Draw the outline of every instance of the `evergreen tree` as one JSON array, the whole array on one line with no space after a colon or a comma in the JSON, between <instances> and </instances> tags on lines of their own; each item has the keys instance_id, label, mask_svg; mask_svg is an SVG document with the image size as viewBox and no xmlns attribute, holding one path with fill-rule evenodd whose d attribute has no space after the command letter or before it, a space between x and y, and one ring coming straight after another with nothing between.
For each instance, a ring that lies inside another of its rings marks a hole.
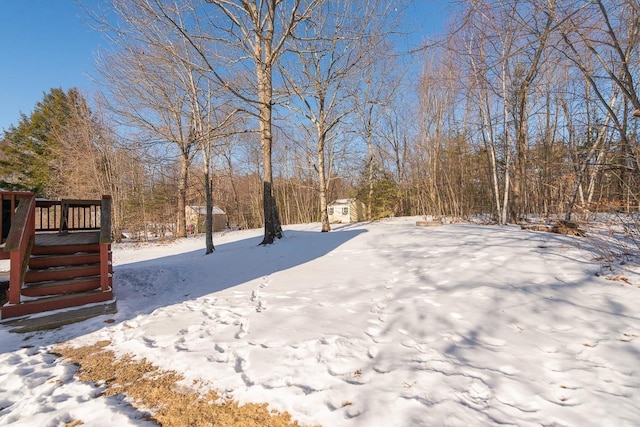
<instances>
[{"instance_id":1,"label":"evergreen tree","mask_svg":"<svg viewBox=\"0 0 640 427\"><path fill-rule=\"evenodd\" d=\"M37 103L33 111L29 116L22 114L17 126L12 126L6 131L0 145L0 187L7 189L32 191L39 195L46 195L53 171L55 159L59 152L56 148L60 145L60 140L67 132L67 127L72 125L74 113L79 110L76 106L85 104L85 100L77 89L73 88L66 92L59 88L54 88Z\"/></svg>"},{"instance_id":2,"label":"evergreen tree","mask_svg":"<svg viewBox=\"0 0 640 427\"><path fill-rule=\"evenodd\" d=\"M374 163L373 176L373 194L369 198L368 169L368 165L363 169L356 196L360 200L369 206L371 212L371 216L370 220L376 220L396 214L395 209L399 205L398 190L398 184L393 178L392 174L386 171L378 165Z\"/></svg>"}]
</instances>

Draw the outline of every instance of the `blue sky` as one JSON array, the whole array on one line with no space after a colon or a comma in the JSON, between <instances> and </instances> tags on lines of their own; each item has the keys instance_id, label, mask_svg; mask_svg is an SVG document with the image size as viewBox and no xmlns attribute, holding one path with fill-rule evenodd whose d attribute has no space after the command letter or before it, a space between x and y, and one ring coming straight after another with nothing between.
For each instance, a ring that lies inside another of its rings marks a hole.
<instances>
[{"instance_id":1,"label":"blue sky","mask_svg":"<svg viewBox=\"0 0 640 427\"><path fill-rule=\"evenodd\" d=\"M17 125L21 113L29 115L35 106L51 88L60 87L65 90L77 86L89 99L94 89L90 75L94 74L94 56L104 42L100 33L90 28L86 14L76 0L0 0L0 133L11 125ZM416 0L415 5L410 8L409 15L427 34L439 30L444 21L447 0ZM94 7L102 0L83 0L85 7Z\"/></svg>"},{"instance_id":2,"label":"blue sky","mask_svg":"<svg viewBox=\"0 0 640 427\"><path fill-rule=\"evenodd\" d=\"M91 80L87 74L93 73L93 56L101 44L101 34L91 29L87 24L88 20L80 6L73 0L0 0L0 131L18 122L21 113L30 114L36 104L50 88L59 87L66 89L76 86L86 94L92 90Z\"/></svg>"}]
</instances>

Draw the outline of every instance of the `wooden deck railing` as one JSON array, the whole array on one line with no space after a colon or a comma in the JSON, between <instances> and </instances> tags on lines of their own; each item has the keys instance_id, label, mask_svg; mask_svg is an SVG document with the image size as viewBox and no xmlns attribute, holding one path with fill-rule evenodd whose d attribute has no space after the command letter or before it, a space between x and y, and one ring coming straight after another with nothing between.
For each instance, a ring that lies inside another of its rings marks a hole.
<instances>
[{"instance_id":1,"label":"wooden deck railing","mask_svg":"<svg viewBox=\"0 0 640 427\"><path fill-rule=\"evenodd\" d=\"M112 241L111 232L111 211L112 201L111 196L106 195L100 200L64 200L59 201L37 200L36 205L36 231L58 231L62 234L74 231L88 231L95 230L100 232L99 238L100 256L100 281L102 290L107 292L111 287L111 272L110 245Z\"/></svg>"},{"instance_id":2,"label":"wooden deck railing","mask_svg":"<svg viewBox=\"0 0 640 427\"><path fill-rule=\"evenodd\" d=\"M35 208L35 199L33 195L30 198L21 200L13 216L10 230L5 244L4 251L9 253L10 265L10 275L8 299L9 304L20 304L21 291L29 259L35 238L35 222L34 218Z\"/></svg>"},{"instance_id":3,"label":"wooden deck railing","mask_svg":"<svg viewBox=\"0 0 640 427\"><path fill-rule=\"evenodd\" d=\"M4 243L8 237L11 225L18 205L21 200L30 198L34 196L34 193L29 192L0 191L0 205L2 208L2 214L0 217L0 229L2 230L2 234L0 238L0 244Z\"/></svg>"},{"instance_id":4,"label":"wooden deck railing","mask_svg":"<svg viewBox=\"0 0 640 427\"><path fill-rule=\"evenodd\" d=\"M21 292L32 248L35 242L36 232L46 232L57 231L61 234L76 231L99 231L100 263L100 286L102 291L111 291L111 259L110 255L111 233L111 196L103 196L101 200L65 200L59 201L37 200L32 192L8 192L0 191L0 200L3 210L0 226L9 230L1 235L4 248L0 248L0 258L10 258L8 304L20 304Z\"/></svg>"},{"instance_id":5,"label":"wooden deck railing","mask_svg":"<svg viewBox=\"0 0 640 427\"><path fill-rule=\"evenodd\" d=\"M36 231L58 231L63 233L70 231L76 231L101 230L101 221L102 205L101 200L68 200L64 199L59 201L41 200L37 200L36 205Z\"/></svg>"}]
</instances>

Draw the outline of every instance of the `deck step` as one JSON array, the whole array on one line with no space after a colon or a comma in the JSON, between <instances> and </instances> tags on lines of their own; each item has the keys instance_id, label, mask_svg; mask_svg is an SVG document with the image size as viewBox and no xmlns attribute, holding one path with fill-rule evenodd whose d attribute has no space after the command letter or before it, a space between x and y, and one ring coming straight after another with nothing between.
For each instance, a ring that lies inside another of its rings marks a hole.
<instances>
[{"instance_id":1,"label":"deck step","mask_svg":"<svg viewBox=\"0 0 640 427\"><path fill-rule=\"evenodd\" d=\"M47 314L40 314L36 316L27 316L16 319L3 320L2 324L9 328L9 332L16 333L25 333L57 328L73 323L82 321L96 316L113 314L117 312L117 307L116 300L112 299L103 303L94 304L90 304L86 306L71 307L61 311L57 311Z\"/></svg>"},{"instance_id":2,"label":"deck step","mask_svg":"<svg viewBox=\"0 0 640 427\"><path fill-rule=\"evenodd\" d=\"M22 316L46 311L55 310L108 301L113 299L113 293L111 290L105 291L96 290L79 293L50 297L46 297L25 301L19 304L13 305L3 305L1 313L3 319Z\"/></svg>"},{"instance_id":3,"label":"deck step","mask_svg":"<svg viewBox=\"0 0 640 427\"><path fill-rule=\"evenodd\" d=\"M32 255L44 255L67 254L72 254L80 252L92 253L96 253L100 251L100 247L99 244L74 244L72 245L51 245L45 246L35 245L32 249Z\"/></svg>"},{"instance_id":4,"label":"deck step","mask_svg":"<svg viewBox=\"0 0 640 427\"><path fill-rule=\"evenodd\" d=\"M35 297L57 295L68 294L88 291L100 288L100 275L68 280L41 282L29 284L22 288L21 294L30 297Z\"/></svg>"},{"instance_id":5,"label":"deck step","mask_svg":"<svg viewBox=\"0 0 640 427\"><path fill-rule=\"evenodd\" d=\"M29 270L26 274L24 279L25 283L31 283L58 280L65 280L88 276L100 275L100 263L94 264L47 269L41 270Z\"/></svg>"},{"instance_id":6,"label":"deck step","mask_svg":"<svg viewBox=\"0 0 640 427\"><path fill-rule=\"evenodd\" d=\"M29 268L34 269L41 269L53 267L76 265L93 264L101 262L99 253L75 253L73 254L50 255L32 256L29 261Z\"/></svg>"}]
</instances>

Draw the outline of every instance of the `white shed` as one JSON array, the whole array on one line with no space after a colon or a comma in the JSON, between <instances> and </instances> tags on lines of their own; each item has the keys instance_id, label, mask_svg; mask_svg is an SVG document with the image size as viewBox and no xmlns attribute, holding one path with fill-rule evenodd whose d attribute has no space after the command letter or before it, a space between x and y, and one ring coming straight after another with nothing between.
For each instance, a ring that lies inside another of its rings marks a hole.
<instances>
[{"instance_id":1,"label":"white shed","mask_svg":"<svg viewBox=\"0 0 640 427\"><path fill-rule=\"evenodd\" d=\"M362 202L355 198L349 199L338 199L328 204L328 215L330 223L350 223L364 221L365 219L365 207Z\"/></svg>"},{"instance_id":2,"label":"white shed","mask_svg":"<svg viewBox=\"0 0 640 427\"><path fill-rule=\"evenodd\" d=\"M187 206L185 209L186 221L188 229L193 230L193 232L201 233L205 232L206 218L206 206ZM225 229L227 225L227 215L222 209L216 206L213 206L212 211L212 232L220 231Z\"/></svg>"}]
</instances>

